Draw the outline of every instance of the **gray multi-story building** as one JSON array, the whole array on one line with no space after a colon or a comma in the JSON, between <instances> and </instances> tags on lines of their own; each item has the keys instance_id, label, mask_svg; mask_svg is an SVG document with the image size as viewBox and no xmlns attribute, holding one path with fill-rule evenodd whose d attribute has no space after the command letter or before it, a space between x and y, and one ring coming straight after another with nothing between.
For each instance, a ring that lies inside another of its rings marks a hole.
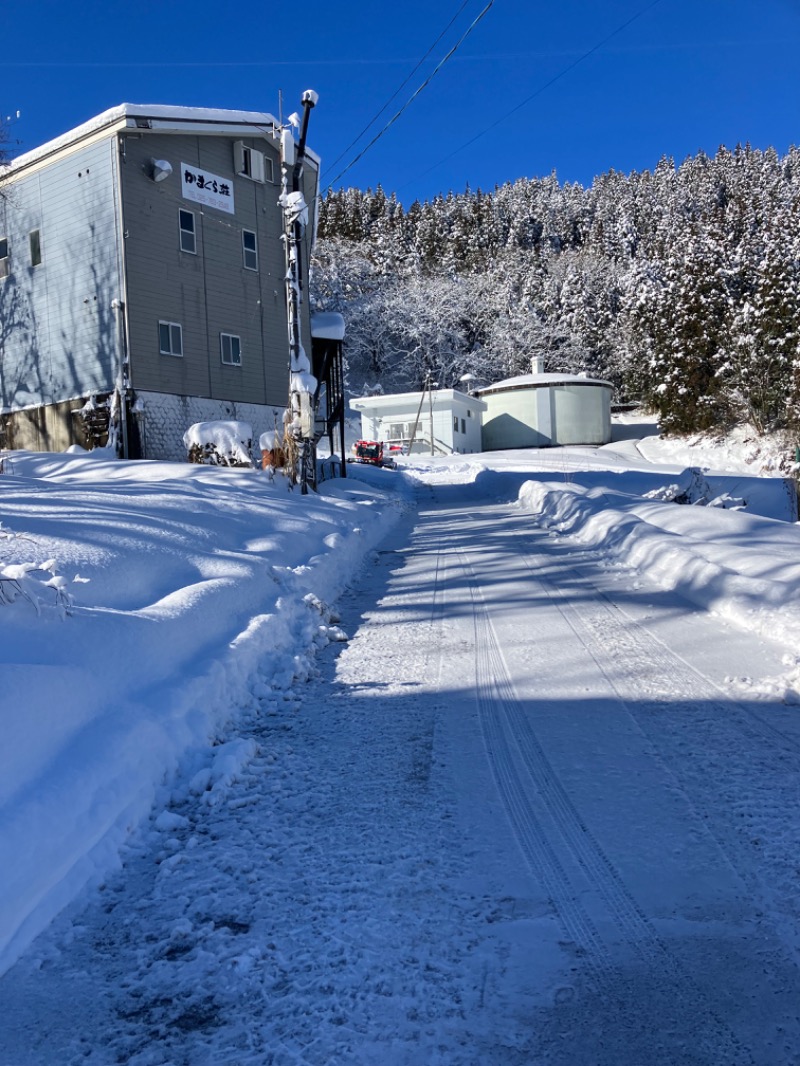
<instances>
[{"instance_id":1,"label":"gray multi-story building","mask_svg":"<svg viewBox=\"0 0 800 1066\"><path fill-rule=\"evenodd\" d=\"M252 423L255 436L275 426L287 404L289 351L285 288L286 268L281 190L281 141L291 136L269 114L124 103L12 162L0 175L0 447L59 451L72 444L104 443L109 421L129 457L184 459L183 432L195 422L234 418ZM319 159L307 149L301 186L313 214L318 190ZM301 336L310 351L308 300L301 305ZM303 255L308 263L313 217L305 229Z\"/></svg>"}]
</instances>

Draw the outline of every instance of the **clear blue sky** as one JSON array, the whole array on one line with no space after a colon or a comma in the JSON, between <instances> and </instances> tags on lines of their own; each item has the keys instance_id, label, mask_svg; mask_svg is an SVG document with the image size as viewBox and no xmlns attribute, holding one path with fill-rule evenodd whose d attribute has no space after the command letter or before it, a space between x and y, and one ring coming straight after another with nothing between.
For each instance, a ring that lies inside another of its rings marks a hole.
<instances>
[{"instance_id":1,"label":"clear blue sky","mask_svg":"<svg viewBox=\"0 0 800 1066\"><path fill-rule=\"evenodd\" d=\"M407 204L442 192L481 188L556 171L559 179L587 184L604 170L652 169L663 154L676 158L746 142L783 151L800 141L800 0L657 0L521 0L497 0L415 101L337 185L382 186ZM138 3L90 0L70 5L61 0L5 0L0 110L6 115L22 112L12 131L22 150L33 148L120 102L159 103L278 112L280 92L285 114L298 109L301 91L311 87L321 95L309 128L309 143L323 158L323 183L330 183L407 100L485 7L489 0L398 0L389 7L357 0L313 0L289 4L249 0L142 0ZM346 149L407 78L443 31L445 35L365 137Z\"/></svg>"}]
</instances>

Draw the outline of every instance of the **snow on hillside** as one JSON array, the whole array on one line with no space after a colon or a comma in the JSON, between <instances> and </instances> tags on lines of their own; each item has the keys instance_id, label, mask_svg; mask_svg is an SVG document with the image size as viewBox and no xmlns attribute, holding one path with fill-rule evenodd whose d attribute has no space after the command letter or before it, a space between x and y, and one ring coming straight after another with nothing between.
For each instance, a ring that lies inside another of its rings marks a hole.
<instances>
[{"instance_id":1,"label":"snow on hillside","mask_svg":"<svg viewBox=\"0 0 800 1066\"><path fill-rule=\"evenodd\" d=\"M786 643L785 674L741 681L753 691L794 702L800 677L796 652L800 630L800 527L789 522L789 498L784 480L706 471L730 506L678 506L662 497L683 471L672 444L652 438L617 442L606 449L566 449L405 460L399 472L349 467L352 477L322 484L319 495L302 496L261 472L161 463L127 463L89 456L7 453L0 479L0 570L10 599L21 576L29 592L0 607L0 642L4 679L0 703L4 740L0 791L4 812L0 833L0 968L7 969L64 906L116 866L123 843L160 800L178 768L191 765L197 794L224 789L254 754L246 744L223 740L239 717L313 673L315 650L346 637L331 606L415 496L470 482L479 495L516 499L536 523L607 553L609 563L639 572L742 627Z\"/></svg>"},{"instance_id":2,"label":"snow on hillside","mask_svg":"<svg viewBox=\"0 0 800 1066\"><path fill-rule=\"evenodd\" d=\"M683 468L696 467L728 473L744 473L753 476L785 476L796 470L787 451L787 442L770 436L760 436L749 426L740 426L723 435L713 436L699 434L688 437L661 437L657 431L657 425L650 416L636 410L616 415L613 433L615 441L629 439L641 457L655 465L673 464Z\"/></svg>"}]
</instances>

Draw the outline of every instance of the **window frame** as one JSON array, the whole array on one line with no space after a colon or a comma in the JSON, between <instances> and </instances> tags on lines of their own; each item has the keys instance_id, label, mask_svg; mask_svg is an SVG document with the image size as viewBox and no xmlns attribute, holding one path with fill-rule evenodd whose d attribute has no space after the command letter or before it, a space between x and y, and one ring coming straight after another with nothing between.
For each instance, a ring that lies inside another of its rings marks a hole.
<instances>
[{"instance_id":1,"label":"window frame","mask_svg":"<svg viewBox=\"0 0 800 1066\"><path fill-rule=\"evenodd\" d=\"M158 320L159 334L159 354L162 355L175 358L183 358L182 324L166 320ZM167 327L169 342L169 349L164 348L162 342L162 328ZM176 351L174 347L175 330L177 330L178 344L179 350Z\"/></svg>"},{"instance_id":2,"label":"window frame","mask_svg":"<svg viewBox=\"0 0 800 1066\"><path fill-rule=\"evenodd\" d=\"M197 255L197 229L196 225L195 212L186 209L182 207L179 210L179 241L180 251L187 254ZM183 222L183 215L191 219L191 230L184 227ZM191 240L192 248L184 247L184 236L191 236Z\"/></svg>"},{"instance_id":3,"label":"window frame","mask_svg":"<svg viewBox=\"0 0 800 1066\"><path fill-rule=\"evenodd\" d=\"M259 272L258 240L257 242L257 232L242 228L242 244L243 264L244 268L255 272ZM251 236L253 239L253 248L247 248L245 241L246 236ZM254 259L255 265L249 265L247 260L249 253Z\"/></svg>"},{"instance_id":4,"label":"window frame","mask_svg":"<svg viewBox=\"0 0 800 1066\"><path fill-rule=\"evenodd\" d=\"M9 273L10 250L8 236L4 237L0 237L0 251L2 251L4 246L5 255L0 255L0 280L7 278Z\"/></svg>"},{"instance_id":5,"label":"window frame","mask_svg":"<svg viewBox=\"0 0 800 1066\"><path fill-rule=\"evenodd\" d=\"M264 152L245 144L241 141L236 141L234 145L234 170L237 175L260 184L265 184L266 158ZM274 168L270 168L270 174L274 177ZM273 177L270 182L274 184Z\"/></svg>"},{"instance_id":6,"label":"window frame","mask_svg":"<svg viewBox=\"0 0 800 1066\"><path fill-rule=\"evenodd\" d=\"M242 363L242 355L241 336L225 332L220 332L220 353L222 365L236 367L241 367ZM236 341L237 354L237 358L234 359L232 342L228 344L230 358L226 359L225 354L225 341L231 342Z\"/></svg>"}]
</instances>

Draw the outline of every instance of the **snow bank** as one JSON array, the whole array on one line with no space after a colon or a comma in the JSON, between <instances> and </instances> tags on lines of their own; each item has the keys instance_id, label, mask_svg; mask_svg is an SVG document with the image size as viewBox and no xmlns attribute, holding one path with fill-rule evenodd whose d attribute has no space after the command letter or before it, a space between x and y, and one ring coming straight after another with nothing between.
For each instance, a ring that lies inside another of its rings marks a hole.
<instances>
[{"instance_id":1,"label":"snow bank","mask_svg":"<svg viewBox=\"0 0 800 1066\"><path fill-rule=\"evenodd\" d=\"M215 804L251 756L246 747L215 744L229 725L267 693L283 690L313 673L313 652L329 641L346 639L326 605L333 602L406 505L414 484L446 485L456 498L517 499L555 531L573 536L709 609L796 651L800 643L800 527L721 507L681 506L656 498L680 480L673 467L662 472L616 445L612 449L564 449L401 460L402 471L352 466L346 478L323 483L319 495L290 492L285 478L268 479L261 471L202 465L116 461L106 453L44 454L4 453L0 475L0 571L28 591L0 604L2 771L0 775L0 971L10 966L36 934L88 883L98 883L116 863L129 831L151 812L178 767L197 764L192 788ZM703 473L715 494L747 499L747 507L772 515L785 506L781 479L721 478Z\"/></svg>"},{"instance_id":2,"label":"snow bank","mask_svg":"<svg viewBox=\"0 0 800 1066\"><path fill-rule=\"evenodd\" d=\"M270 482L261 472L184 464L119 462L106 458L12 453L0 479L0 506L7 537L0 542L4 570L26 576L34 565L49 576L57 563L73 606L49 606L44 595L38 607L22 597L0 606L0 638L4 681L0 695L4 758L0 786L3 815L0 831L0 971L10 966L34 937L88 882L98 883L118 862L119 850L132 828L149 813L161 787L191 751L206 751L224 727L253 702L257 686L286 684L310 669L303 659L321 644L344 637L324 612L402 510L399 498L355 478L323 484L319 495L293 493L283 477ZM213 798L246 753L216 751L207 786Z\"/></svg>"},{"instance_id":3,"label":"snow bank","mask_svg":"<svg viewBox=\"0 0 800 1066\"><path fill-rule=\"evenodd\" d=\"M748 630L753 631L796 650L800 645L800 526L731 510L702 508L702 518L697 508L656 500L648 501L608 489L530 481L521 486L519 504L537 515L542 523L558 533L574 536L581 544L602 550L621 564L645 572L648 579Z\"/></svg>"}]
</instances>

